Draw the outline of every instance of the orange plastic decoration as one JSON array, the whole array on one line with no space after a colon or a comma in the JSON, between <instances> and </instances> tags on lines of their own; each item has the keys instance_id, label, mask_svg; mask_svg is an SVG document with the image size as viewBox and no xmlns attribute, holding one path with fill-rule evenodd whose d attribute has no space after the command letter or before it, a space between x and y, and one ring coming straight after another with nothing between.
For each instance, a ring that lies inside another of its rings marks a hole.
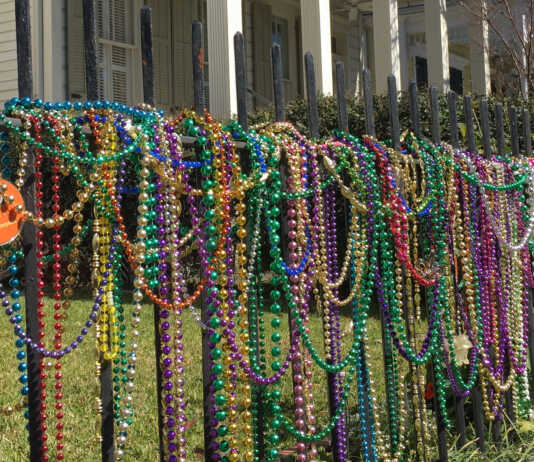
<instances>
[{"instance_id":1,"label":"orange plastic decoration","mask_svg":"<svg viewBox=\"0 0 534 462\"><path fill-rule=\"evenodd\" d=\"M26 212L24 208L24 202L21 194L17 188L11 183L0 178L0 246L6 245L14 240L18 236L26 218Z\"/></svg>"}]
</instances>

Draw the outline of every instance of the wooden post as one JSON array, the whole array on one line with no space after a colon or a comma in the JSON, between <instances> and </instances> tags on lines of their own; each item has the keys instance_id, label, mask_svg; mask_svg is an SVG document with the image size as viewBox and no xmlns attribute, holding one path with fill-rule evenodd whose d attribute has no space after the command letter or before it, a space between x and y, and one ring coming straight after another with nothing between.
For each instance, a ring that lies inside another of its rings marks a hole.
<instances>
[{"instance_id":1,"label":"wooden post","mask_svg":"<svg viewBox=\"0 0 534 462\"><path fill-rule=\"evenodd\" d=\"M473 415L476 437L477 435L477 446L481 452L485 452L485 443L484 426L482 402L480 386L480 380L473 388L471 393L473 405ZM466 128L467 142L468 150L472 153L476 153L473 123L473 113L471 97L470 95L464 95L464 112Z\"/></svg>"},{"instance_id":2,"label":"wooden post","mask_svg":"<svg viewBox=\"0 0 534 462\"><path fill-rule=\"evenodd\" d=\"M460 396L455 395L454 400L455 411L456 429L458 435L457 446L458 449L462 448L466 443L465 420L465 398ZM458 147L458 129L457 120L456 99L456 95L452 90L448 94L449 122L450 139L452 147L456 150ZM455 280L455 284L459 283Z\"/></svg>"},{"instance_id":3,"label":"wooden post","mask_svg":"<svg viewBox=\"0 0 534 462\"><path fill-rule=\"evenodd\" d=\"M24 280L26 331L30 339L38 339L37 294L36 228L32 221L28 220L24 224L22 231L22 243L24 254ZM33 94L31 44L30 0L15 0L15 11L17 54L18 89L20 98L31 98ZM41 358L36 350L27 346L28 403L29 418L28 423L30 450L30 462L41 462L41 442L42 432L40 426L40 375L39 366ZM27 153L28 160L22 193L26 210L35 214L36 210L35 199L35 179L34 152L31 148Z\"/></svg>"},{"instance_id":4,"label":"wooden post","mask_svg":"<svg viewBox=\"0 0 534 462\"><path fill-rule=\"evenodd\" d=\"M141 45L142 63L144 103L154 106L155 83L153 62L152 27L152 8L145 6L141 8L140 16L141 28ZM154 304L154 323L155 343L156 374L157 394L158 424L159 446L159 458L160 462L164 462L164 417L162 389L161 339L159 306Z\"/></svg>"}]
</instances>

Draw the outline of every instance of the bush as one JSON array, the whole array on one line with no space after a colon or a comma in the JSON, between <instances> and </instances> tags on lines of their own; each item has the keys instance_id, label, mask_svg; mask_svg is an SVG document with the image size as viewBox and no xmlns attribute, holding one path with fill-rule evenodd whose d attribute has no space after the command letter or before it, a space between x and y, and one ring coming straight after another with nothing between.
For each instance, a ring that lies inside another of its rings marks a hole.
<instances>
[{"instance_id":1,"label":"bush","mask_svg":"<svg viewBox=\"0 0 534 462\"><path fill-rule=\"evenodd\" d=\"M498 102L504 103L505 146L507 150L511 150L510 133L510 127L508 117L508 108L513 105L518 108L518 122L520 139L523 144L523 124L521 110L527 107L531 114L534 104L530 101L526 107L520 99L509 98L501 100L491 96L487 98L488 102L493 151L496 151L495 107ZM332 96L319 96L318 103L321 133L321 137L326 137L338 128L336 98ZM374 96L373 100L374 106L376 135L378 139L387 139L391 137L388 102L387 96ZM347 107L349 126L349 131L356 136L360 136L366 133L365 126L365 109L363 99L354 97L347 100ZM293 123L302 134L309 136L306 100L300 97L287 103L286 113L288 121ZM421 129L424 136L431 138L431 117L429 99L426 92L420 92L418 96ZM450 141L449 116L447 96L442 94L439 97L439 111L442 140ZM399 114L401 131L411 129L410 110L407 92L401 92L399 103ZM478 148L482 149L482 132L479 114L480 98L473 98L475 140ZM249 119L250 125L274 120L273 106L251 113ZM457 97L457 112L460 142L465 145L465 122L463 110L463 98Z\"/></svg>"}]
</instances>

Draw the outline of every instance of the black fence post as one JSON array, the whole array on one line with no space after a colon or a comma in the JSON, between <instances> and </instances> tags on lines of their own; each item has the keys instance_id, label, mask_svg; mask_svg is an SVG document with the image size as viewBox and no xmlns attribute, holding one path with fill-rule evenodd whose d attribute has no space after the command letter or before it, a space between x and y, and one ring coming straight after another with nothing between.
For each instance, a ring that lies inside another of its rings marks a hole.
<instances>
[{"instance_id":1,"label":"black fence post","mask_svg":"<svg viewBox=\"0 0 534 462\"><path fill-rule=\"evenodd\" d=\"M489 122L489 114L487 100L486 98L482 98L480 104L481 130L482 128L483 155L485 159L490 159L492 153L491 150L491 144ZM492 430L492 434L493 440L496 444L500 444L501 440L501 421L498 417L493 421ZM491 351L490 354L491 358L494 359L494 356Z\"/></svg>"},{"instance_id":2,"label":"black fence post","mask_svg":"<svg viewBox=\"0 0 534 462\"><path fill-rule=\"evenodd\" d=\"M234 47L236 78L237 106L239 123L243 129L248 131L248 116L247 93L246 62L245 43L242 32L237 32L234 36ZM252 383L252 389L254 394L253 399L257 404L257 414L253 414L253 419L257 436L255 448L255 456L260 460L265 460L265 444L264 437L265 431L263 386ZM244 154L240 158L241 168L248 171L250 162ZM260 358L259 347L256 350L256 359L258 363ZM249 311L249 326L253 325L252 324ZM256 330L257 338L259 338L259 333L257 328Z\"/></svg>"},{"instance_id":3,"label":"black fence post","mask_svg":"<svg viewBox=\"0 0 534 462\"><path fill-rule=\"evenodd\" d=\"M193 71L194 103L194 111L201 117L205 107L204 75L203 69L204 65L203 29L202 22L194 21L192 25L192 49Z\"/></svg>"},{"instance_id":4,"label":"black fence post","mask_svg":"<svg viewBox=\"0 0 534 462\"><path fill-rule=\"evenodd\" d=\"M398 112L397 92L396 85L396 80L394 76L388 76L388 91L389 113L392 145L395 150L400 150L400 124ZM384 316L383 310L379 307L381 323L383 347L384 366L384 370L393 367L393 357L395 346L393 342L386 326L386 320ZM394 396L398 406L398 399L397 390L393 388L393 383L386 383L386 392L388 396ZM388 405L388 413L390 428L390 435L395 435L393 424L395 420L392 415L392 409ZM391 438L391 449L394 451L394 440ZM400 441L395 442L397 446ZM399 398L404 400L404 397Z\"/></svg>"},{"instance_id":5,"label":"black fence post","mask_svg":"<svg viewBox=\"0 0 534 462\"><path fill-rule=\"evenodd\" d=\"M143 83L143 95L144 103L154 107L155 104L155 86L153 56L152 25L152 9L147 6L143 6L140 12L141 38L141 48ZM162 388L161 340L159 306L154 303L154 322L156 373L157 397L158 419L159 453L159 458L160 462L164 462L164 437L163 433L164 423L164 418Z\"/></svg>"},{"instance_id":6,"label":"black fence post","mask_svg":"<svg viewBox=\"0 0 534 462\"><path fill-rule=\"evenodd\" d=\"M241 32L237 32L234 37L234 48L235 60L236 82L237 103L238 117L238 121L244 131L248 131L248 116L247 93L246 63L245 44L244 37Z\"/></svg>"},{"instance_id":7,"label":"black fence post","mask_svg":"<svg viewBox=\"0 0 534 462\"><path fill-rule=\"evenodd\" d=\"M87 99L90 101L94 101L98 99L97 62L96 50L97 46L96 32L95 9L94 0L83 0L83 15L84 37L85 59L85 75Z\"/></svg>"},{"instance_id":8,"label":"black fence post","mask_svg":"<svg viewBox=\"0 0 534 462\"><path fill-rule=\"evenodd\" d=\"M311 138L315 139L319 138L320 132L315 75L314 61L311 53L307 52L305 55L305 69L306 83L308 118L311 136ZM336 398L337 378L337 374L327 372L327 382L329 402L330 417L335 416L337 400ZM339 439L340 432L339 429L343 424L340 420L333 429L331 433L332 437L332 462L338 462L340 459L340 451L344 445ZM332 351L336 346L332 344Z\"/></svg>"},{"instance_id":9,"label":"black fence post","mask_svg":"<svg viewBox=\"0 0 534 462\"><path fill-rule=\"evenodd\" d=\"M417 85L415 81L411 81L409 85L409 103L410 111L411 127L416 137L420 138L421 134L420 125L420 120L417 91Z\"/></svg>"},{"instance_id":10,"label":"black fence post","mask_svg":"<svg viewBox=\"0 0 534 462\"><path fill-rule=\"evenodd\" d=\"M455 395L454 399L456 430L458 435L457 446L458 449L462 448L466 443L465 411L465 397ZM452 147L456 150L458 147L458 133L456 99L456 94L451 90L448 94L449 122L450 139ZM459 283L455 280L455 284Z\"/></svg>"},{"instance_id":11,"label":"black fence post","mask_svg":"<svg viewBox=\"0 0 534 462\"><path fill-rule=\"evenodd\" d=\"M142 62L143 84L143 95L144 103L153 106L155 105L155 81L154 74L152 28L152 8L145 6L141 8L140 16L141 28L141 50Z\"/></svg>"},{"instance_id":12,"label":"black fence post","mask_svg":"<svg viewBox=\"0 0 534 462\"><path fill-rule=\"evenodd\" d=\"M529 287L529 297L528 301L529 305L529 314L528 321L529 325L528 344L530 364L534 364L534 287ZM523 114L523 125L525 141L525 151L524 155L531 158L532 154L531 127L529 110L524 109ZM531 400L534 395L534 373L531 372L529 376L530 378L529 388ZM533 253L529 251L531 259Z\"/></svg>"},{"instance_id":13,"label":"black fence post","mask_svg":"<svg viewBox=\"0 0 534 462\"><path fill-rule=\"evenodd\" d=\"M416 432L421 438L425 442L423 408L426 404L423 398L419 384L421 383L419 367L415 364L409 362L409 369L412 376L412 388L408 390L408 396L413 406L413 421ZM415 136L420 137L420 127L419 112L417 88L416 83L412 81L409 85L409 100L411 127ZM410 313L407 304L408 299L413 295L405 290L402 302L404 306L402 310L405 316L405 320L406 334L414 350L416 345L416 330L415 321L412 313ZM427 452L425 446L416 449L422 462L427 462ZM394 110L390 104L390 117L393 117ZM400 121L399 123L399 132L400 130ZM393 119L391 122L393 127ZM423 453L419 453L420 449Z\"/></svg>"},{"instance_id":14,"label":"black fence post","mask_svg":"<svg viewBox=\"0 0 534 462\"><path fill-rule=\"evenodd\" d=\"M398 98L396 78L392 75L390 75L387 80L388 86L388 97L389 107L390 125L392 141L392 145L393 149L398 150L400 149L400 125L398 109Z\"/></svg>"},{"instance_id":15,"label":"black fence post","mask_svg":"<svg viewBox=\"0 0 534 462\"><path fill-rule=\"evenodd\" d=\"M273 84L274 105L275 117L275 121L284 121L286 116L285 108L284 91L282 76L282 59L280 46L276 45L273 45L271 54L272 58Z\"/></svg>"},{"instance_id":16,"label":"black fence post","mask_svg":"<svg viewBox=\"0 0 534 462\"><path fill-rule=\"evenodd\" d=\"M28 336L33 339L38 339L37 295L36 226L30 221L25 221L22 231L22 244L24 252L24 282L26 329ZM31 44L30 0L15 0L15 9L17 56L18 90L20 98L31 98L33 94ZM39 373L41 358L37 351L27 346L27 353L28 397L30 458L30 462L41 462L41 442L42 432L40 426L40 377ZM22 193L26 211L36 213L35 196L35 181L34 152L30 149L27 154L28 160Z\"/></svg>"},{"instance_id":17,"label":"black fence post","mask_svg":"<svg viewBox=\"0 0 534 462\"><path fill-rule=\"evenodd\" d=\"M344 62L336 62L336 87L338 114L338 129L346 134L349 133L345 84ZM349 223L349 218L347 206L347 200L343 200L343 229L341 235L341 242L348 243ZM369 396L367 391L368 383L368 376L362 377L365 415L366 421L369 422ZM347 438L342 442L344 445L344 460L350 459L350 446ZM348 434L347 428L349 425L349 413L345 410L343 413L342 422L345 427L345 434ZM363 338L360 344L360 351L362 355L365 350L365 344ZM346 283L347 288L346 293L350 291L350 278ZM368 437L370 436L366 434L367 443L369 447L372 443ZM363 361L363 370L366 371L365 358ZM337 457L334 453L333 457Z\"/></svg>"},{"instance_id":18,"label":"black fence post","mask_svg":"<svg viewBox=\"0 0 534 462\"><path fill-rule=\"evenodd\" d=\"M285 120L285 105L283 83L283 73L281 49L278 44L273 44L271 53L273 77L273 87L275 114L275 121L280 122ZM287 207L281 206L281 236L280 243L282 250L282 256L287 262L288 258L287 236L288 234L288 221L286 211ZM295 392L295 378L302 373L302 362L296 356L291 359L293 389ZM288 306L288 322L290 338L290 345L294 345L295 331L296 324L291 313L292 310ZM280 176L283 189L287 190L287 177L284 162L284 155L280 160ZM307 428L305 425L304 432Z\"/></svg>"},{"instance_id":19,"label":"black fence post","mask_svg":"<svg viewBox=\"0 0 534 462\"><path fill-rule=\"evenodd\" d=\"M212 381L211 372L212 364L210 352L209 329L202 329L202 365L203 387L203 408L204 446L204 460L208 462L212 460L213 451L212 446L211 427L211 412L213 408L212 397ZM203 67L204 63L203 38L203 24L195 20L192 24L192 53L194 101L194 111L202 118L205 107L204 96L204 78ZM201 312L201 320L204 325L209 325L210 315L206 300L207 294L203 291L200 298Z\"/></svg>"},{"instance_id":20,"label":"black fence post","mask_svg":"<svg viewBox=\"0 0 534 462\"><path fill-rule=\"evenodd\" d=\"M512 154L514 157L518 157L520 153L519 144L519 135L518 128L517 111L514 106L510 106L509 111L509 117L511 134Z\"/></svg>"},{"instance_id":21,"label":"black fence post","mask_svg":"<svg viewBox=\"0 0 534 462\"><path fill-rule=\"evenodd\" d=\"M455 92L451 91L448 94L449 123L450 136L450 140L452 147L456 149L459 147L458 124L457 117L456 96Z\"/></svg>"},{"instance_id":22,"label":"black fence post","mask_svg":"<svg viewBox=\"0 0 534 462\"><path fill-rule=\"evenodd\" d=\"M485 452L485 441L483 413L481 390L480 388L481 384L480 379L473 389L471 393L473 405L473 417L478 448L481 452ZM464 95L464 113L466 128L467 143L468 149L472 154L477 152L475 144L473 121L473 113L471 95Z\"/></svg>"},{"instance_id":23,"label":"black fence post","mask_svg":"<svg viewBox=\"0 0 534 462\"><path fill-rule=\"evenodd\" d=\"M338 118L338 129L346 133L349 131L348 122L347 107L345 95L345 79L344 62L337 62L335 67L336 71L336 92L337 96Z\"/></svg>"},{"instance_id":24,"label":"black fence post","mask_svg":"<svg viewBox=\"0 0 534 462\"><path fill-rule=\"evenodd\" d=\"M436 414L435 417L437 429L439 462L448 462L447 432L445 423L437 397L437 392L434 393L433 401L434 409ZM431 116L432 136L432 140L434 144L439 144L441 140L438 99L438 91L435 86L431 86L429 90ZM430 368L433 382L436 383L436 379L434 363L434 359L433 358ZM435 204L436 208L439 204Z\"/></svg>"},{"instance_id":25,"label":"black fence post","mask_svg":"<svg viewBox=\"0 0 534 462\"><path fill-rule=\"evenodd\" d=\"M370 72L366 69L362 71L363 88L366 122L366 131L368 135L373 137L376 135L374 117L373 97L371 89Z\"/></svg>"},{"instance_id":26,"label":"black fence post","mask_svg":"<svg viewBox=\"0 0 534 462\"><path fill-rule=\"evenodd\" d=\"M496 123L496 131L497 149L497 153L501 156L505 156L505 147L504 130L504 126L503 107L502 103L496 103L495 109Z\"/></svg>"},{"instance_id":27,"label":"black fence post","mask_svg":"<svg viewBox=\"0 0 534 462\"><path fill-rule=\"evenodd\" d=\"M314 64L313 56L309 51L305 55L305 69L306 83L307 99L308 121L310 130L311 138L315 139L319 138L320 130L317 99Z\"/></svg>"},{"instance_id":28,"label":"black fence post","mask_svg":"<svg viewBox=\"0 0 534 462\"><path fill-rule=\"evenodd\" d=\"M102 461L107 462L113 462L115 457L114 452L114 421L112 367L112 362L104 358L103 354L100 354L100 395L102 412L101 429L101 445ZM89 101L94 101L99 100L97 74L96 39L96 33L95 10L94 0L83 0L83 16L84 38L86 94Z\"/></svg>"}]
</instances>

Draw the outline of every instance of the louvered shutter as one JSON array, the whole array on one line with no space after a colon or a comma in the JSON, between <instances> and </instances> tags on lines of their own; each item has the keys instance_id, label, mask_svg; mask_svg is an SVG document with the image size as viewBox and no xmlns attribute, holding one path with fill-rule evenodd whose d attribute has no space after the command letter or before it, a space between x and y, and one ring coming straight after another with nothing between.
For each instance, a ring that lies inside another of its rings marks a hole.
<instances>
[{"instance_id":1,"label":"louvered shutter","mask_svg":"<svg viewBox=\"0 0 534 462\"><path fill-rule=\"evenodd\" d=\"M253 34L254 66L254 90L257 94L255 98L255 103L256 107L264 106L273 100L272 91L272 77L271 58L272 36L272 7L261 2L254 2L252 12Z\"/></svg>"},{"instance_id":2,"label":"louvered shutter","mask_svg":"<svg viewBox=\"0 0 534 462\"><path fill-rule=\"evenodd\" d=\"M172 93L171 82L171 69L172 65L171 42L171 4L170 0L152 0L147 3L152 8L153 16L153 39L154 61L155 87L155 102L157 107L168 110L171 104L171 97Z\"/></svg>"},{"instance_id":3,"label":"louvered shutter","mask_svg":"<svg viewBox=\"0 0 534 462\"><path fill-rule=\"evenodd\" d=\"M97 28L98 45L97 54L97 61L99 76L99 98L111 100L126 104L133 104L133 68L132 64L137 46L134 41L133 24L133 6L131 1L125 0L95 0L95 16Z\"/></svg>"},{"instance_id":4,"label":"louvered shutter","mask_svg":"<svg viewBox=\"0 0 534 462\"><path fill-rule=\"evenodd\" d=\"M84 35L83 28L83 17L82 0L69 0L67 3L67 14L68 18L67 33L68 37L67 46L67 56L68 80L67 85L69 98L72 100L86 100L85 79Z\"/></svg>"},{"instance_id":5,"label":"louvered shutter","mask_svg":"<svg viewBox=\"0 0 534 462\"><path fill-rule=\"evenodd\" d=\"M174 82L173 97L173 106L180 108L192 105L193 101L192 53L192 21L199 19L199 5L197 0L179 0L173 2L172 14L173 34L173 78ZM204 37L206 37L206 32L204 29Z\"/></svg>"}]
</instances>

